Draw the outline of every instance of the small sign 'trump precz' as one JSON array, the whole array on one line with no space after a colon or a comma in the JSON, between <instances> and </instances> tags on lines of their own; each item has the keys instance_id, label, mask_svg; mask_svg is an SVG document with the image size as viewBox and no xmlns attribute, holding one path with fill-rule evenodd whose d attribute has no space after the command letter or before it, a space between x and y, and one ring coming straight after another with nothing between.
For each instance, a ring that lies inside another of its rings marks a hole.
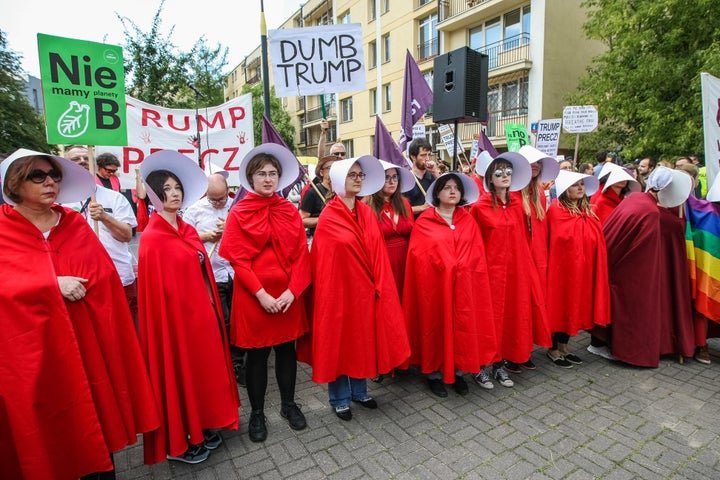
<instances>
[{"instance_id":1,"label":"small sign 'trump precz'","mask_svg":"<svg viewBox=\"0 0 720 480\"><path fill-rule=\"evenodd\" d=\"M583 106L566 106L563 110L562 128L568 133L589 133L595 131L598 126L598 110L596 105L587 105Z\"/></svg>"},{"instance_id":2,"label":"small sign 'trump precz'","mask_svg":"<svg viewBox=\"0 0 720 480\"><path fill-rule=\"evenodd\" d=\"M122 47L93 42L38 34L38 48L46 118L48 143L61 144L115 145L122 146L127 145L127 137L125 113L125 92Z\"/></svg>"}]
</instances>

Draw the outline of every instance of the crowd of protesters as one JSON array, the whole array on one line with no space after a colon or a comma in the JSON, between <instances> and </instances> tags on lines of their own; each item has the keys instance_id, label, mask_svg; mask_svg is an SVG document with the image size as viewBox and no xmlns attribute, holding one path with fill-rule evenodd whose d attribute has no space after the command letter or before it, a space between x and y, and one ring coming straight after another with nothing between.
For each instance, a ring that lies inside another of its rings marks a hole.
<instances>
[{"instance_id":1,"label":"crowd of protesters","mask_svg":"<svg viewBox=\"0 0 720 480\"><path fill-rule=\"evenodd\" d=\"M665 166L649 157L624 165L617 156L598 151L596 166L551 157L530 146L494 156L484 152L458 172L439 167L425 138L409 144L409 169L367 155L349 159L341 142L318 160L316 180L305 188L298 208L277 194L298 179L299 164L290 150L266 143L248 152L237 171L246 195L230 206L226 171L209 177L190 158L168 149L149 155L138 168L134 203L122 196L115 172L121 164L111 155L98 156L96 176L87 171L92 158L85 146L67 146L64 157L21 149L0 163L4 204L0 208L0 239L6 258L0 288L4 347L0 362L0 478L114 479L113 454L143 434L146 464L169 460L193 464L204 462L223 441L221 430L238 429L240 400L237 384L245 385L250 406L248 438L261 443L268 437L265 409L269 354L274 350L282 416L295 431L307 428L307 420L294 399L298 360L311 365L313 382L327 385L328 402L338 419L351 421L353 405L375 410L379 403L369 394L368 382L404 370L423 374L431 394L447 398L449 385L459 396L469 393L468 377L483 389L515 386L511 376L538 368L531 355L542 347L550 368L572 369L583 364L580 353L569 351L569 338L590 331L588 353L642 367L657 367L661 355L672 354L710 364L706 340L720 319L717 272L711 271L720 231L720 181L708 187L703 168L690 156ZM127 266L132 228L142 231L136 273ZM639 286L662 295L637 295Z\"/></svg>"}]
</instances>

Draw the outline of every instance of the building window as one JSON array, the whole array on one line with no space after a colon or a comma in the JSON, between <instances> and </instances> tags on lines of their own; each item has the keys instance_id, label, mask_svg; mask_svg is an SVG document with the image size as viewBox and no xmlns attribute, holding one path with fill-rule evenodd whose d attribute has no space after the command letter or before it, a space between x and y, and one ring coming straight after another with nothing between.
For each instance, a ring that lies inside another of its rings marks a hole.
<instances>
[{"instance_id":1,"label":"building window","mask_svg":"<svg viewBox=\"0 0 720 480\"><path fill-rule=\"evenodd\" d=\"M343 24L347 24L351 23L351 19L350 12L348 11L341 15L339 19L339 23Z\"/></svg>"},{"instance_id":2,"label":"building window","mask_svg":"<svg viewBox=\"0 0 720 480\"><path fill-rule=\"evenodd\" d=\"M353 107L352 96L347 98L340 101L341 107L341 122L349 122L353 120Z\"/></svg>"},{"instance_id":3,"label":"building window","mask_svg":"<svg viewBox=\"0 0 720 480\"><path fill-rule=\"evenodd\" d=\"M375 0L368 0L369 2L369 21L371 21L375 20L377 15L376 8Z\"/></svg>"},{"instance_id":4,"label":"building window","mask_svg":"<svg viewBox=\"0 0 720 480\"><path fill-rule=\"evenodd\" d=\"M388 63L391 59L391 54L390 47L391 49L390 40L390 33L383 35L382 40L383 51L382 53L383 63Z\"/></svg>"},{"instance_id":5,"label":"building window","mask_svg":"<svg viewBox=\"0 0 720 480\"><path fill-rule=\"evenodd\" d=\"M385 13L387 13L390 9L390 0L382 0L383 4L382 12Z\"/></svg>"},{"instance_id":6,"label":"building window","mask_svg":"<svg viewBox=\"0 0 720 480\"><path fill-rule=\"evenodd\" d=\"M386 113L387 112L391 111L392 105L392 101L391 84L387 84L383 86L384 100L383 109Z\"/></svg>"},{"instance_id":7,"label":"building window","mask_svg":"<svg viewBox=\"0 0 720 480\"><path fill-rule=\"evenodd\" d=\"M377 45L375 41L371 41L368 45L368 68L375 68L377 65Z\"/></svg>"},{"instance_id":8,"label":"building window","mask_svg":"<svg viewBox=\"0 0 720 480\"><path fill-rule=\"evenodd\" d=\"M437 31L437 14L433 14L424 18L419 21L419 39L420 43L418 47L418 59L426 59L439 54L439 41Z\"/></svg>"},{"instance_id":9,"label":"building window","mask_svg":"<svg viewBox=\"0 0 720 480\"><path fill-rule=\"evenodd\" d=\"M321 15L317 22L317 25L330 25L334 23L333 18L333 13L332 8L329 8L326 12Z\"/></svg>"},{"instance_id":10,"label":"building window","mask_svg":"<svg viewBox=\"0 0 720 480\"><path fill-rule=\"evenodd\" d=\"M370 107L370 112L371 116L377 114L377 88L372 88L374 89L370 89L369 93Z\"/></svg>"}]
</instances>

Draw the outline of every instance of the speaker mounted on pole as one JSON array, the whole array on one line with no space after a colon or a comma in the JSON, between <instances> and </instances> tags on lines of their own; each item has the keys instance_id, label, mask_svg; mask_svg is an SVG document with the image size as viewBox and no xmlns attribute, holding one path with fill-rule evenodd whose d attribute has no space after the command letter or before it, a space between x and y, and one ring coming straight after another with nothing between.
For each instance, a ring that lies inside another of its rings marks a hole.
<instances>
[{"instance_id":1,"label":"speaker mounted on pole","mask_svg":"<svg viewBox=\"0 0 720 480\"><path fill-rule=\"evenodd\" d=\"M433 103L433 123L452 123L483 122L487 121L488 63L488 56L466 47L460 48L434 58Z\"/></svg>"}]
</instances>

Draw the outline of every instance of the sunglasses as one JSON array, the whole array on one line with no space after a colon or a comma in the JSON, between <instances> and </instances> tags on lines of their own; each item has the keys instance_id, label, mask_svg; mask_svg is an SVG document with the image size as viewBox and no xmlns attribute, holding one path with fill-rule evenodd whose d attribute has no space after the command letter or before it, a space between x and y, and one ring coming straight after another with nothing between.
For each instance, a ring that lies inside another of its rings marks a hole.
<instances>
[{"instance_id":1,"label":"sunglasses","mask_svg":"<svg viewBox=\"0 0 720 480\"><path fill-rule=\"evenodd\" d=\"M57 169L52 169L47 172L37 169L31 172L27 175L26 179L33 183L40 184L44 183L47 177L50 177L56 184L62 181L63 176L61 171Z\"/></svg>"},{"instance_id":2,"label":"sunglasses","mask_svg":"<svg viewBox=\"0 0 720 480\"><path fill-rule=\"evenodd\" d=\"M397 174L393 174L395 175L386 175L385 178L385 182L397 182L399 179L399 175Z\"/></svg>"},{"instance_id":3,"label":"sunglasses","mask_svg":"<svg viewBox=\"0 0 720 480\"><path fill-rule=\"evenodd\" d=\"M493 172L493 175L498 178L500 178L504 175L511 176L513 173L513 169L509 167L508 167L504 169L498 169Z\"/></svg>"}]
</instances>

